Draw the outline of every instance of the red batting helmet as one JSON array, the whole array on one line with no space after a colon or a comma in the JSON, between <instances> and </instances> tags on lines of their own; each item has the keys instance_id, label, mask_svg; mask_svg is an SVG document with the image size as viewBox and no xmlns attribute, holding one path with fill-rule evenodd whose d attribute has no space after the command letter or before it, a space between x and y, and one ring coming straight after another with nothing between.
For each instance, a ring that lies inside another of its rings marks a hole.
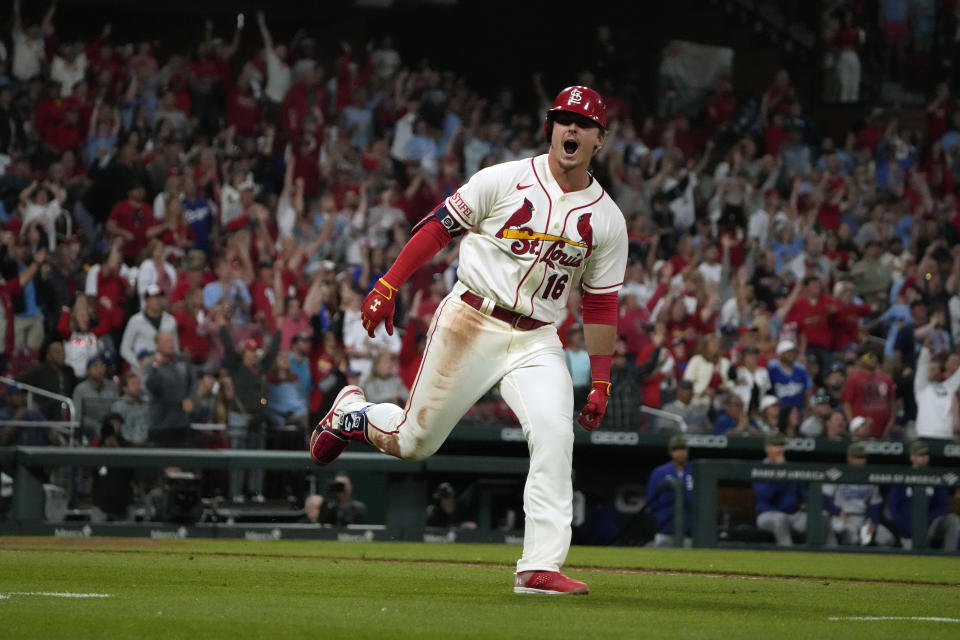
<instances>
[{"instance_id":1,"label":"red batting helmet","mask_svg":"<svg viewBox=\"0 0 960 640\"><path fill-rule=\"evenodd\" d=\"M552 120L555 113L561 111L572 112L590 119L602 128L606 128L607 124L606 113L606 104L600 94L586 86L576 85L565 88L556 96L553 107L547 111L544 129L549 140Z\"/></svg>"}]
</instances>

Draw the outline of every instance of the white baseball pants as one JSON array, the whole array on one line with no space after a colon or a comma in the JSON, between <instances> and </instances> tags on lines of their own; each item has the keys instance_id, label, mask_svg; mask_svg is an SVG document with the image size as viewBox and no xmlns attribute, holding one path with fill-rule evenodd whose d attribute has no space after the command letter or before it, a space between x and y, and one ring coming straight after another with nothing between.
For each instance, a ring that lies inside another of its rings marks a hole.
<instances>
[{"instance_id":1,"label":"white baseball pants","mask_svg":"<svg viewBox=\"0 0 960 640\"><path fill-rule=\"evenodd\" d=\"M565 365L561 343L553 326L549 325L528 331L518 330L460 301L458 288L441 303L428 333L426 348L418 375L405 408L386 403L373 405L366 410L368 440L383 452L407 460L421 460L433 454L472 405L498 382L502 396L519 419L529 448L530 465L524 492L525 529L523 554L517 565L517 571L537 570L558 571L567 556L571 539L572 499L573 396L571 379Z\"/></svg>"}]
</instances>

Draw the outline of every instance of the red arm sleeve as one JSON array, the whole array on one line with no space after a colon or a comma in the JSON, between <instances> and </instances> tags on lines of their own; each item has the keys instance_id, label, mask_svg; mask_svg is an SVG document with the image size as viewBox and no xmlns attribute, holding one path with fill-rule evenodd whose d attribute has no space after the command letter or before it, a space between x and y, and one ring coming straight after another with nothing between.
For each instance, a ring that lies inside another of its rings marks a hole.
<instances>
[{"instance_id":1,"label":"red arm sleeve","mask_svg":"<svg viewBox=\"0 0 960 640\"><path fill-rule=\"evenodd\" d=\"M426 221L410 239L404 247L394 263L383 278L389 285L396 289L400 287L410 276L440 251L451 239L451 235L437 219L431 219Z\"/></svg>"},{"instance_id":2,"label":"red arm sleeve","mask_svg":"<svg viewBox=\"0 0 960 640\"><path fill-rule=\"evenodd\" d=\"M63 310L57 324L57 331L60 337L65 339L70 337L71 333L69 323L70 315L70 311L66 310Z\"/></svg>"},{"instance_id":3,"label":"red arm sleeve","mask_svg":"<svg viewBox=\"0 0 960 640\"><path fill-rule=\"evenodd\" d=\"M618 318L618 292L612 292L600 294L595 294L584 292L582 302L582 319L584 324L600 324L616 326ZM592 377L594 384L600 382L606 384L608 396L609 394L610 366L611 368L612 355L604 355L590 354Z\"/></svg>"},{"instance_id":4,"label":"red arm sleeve","mask_svg":"<svg viewBox=\"0 0 960 640\"><path fill-rule=\"evenodd\" d=\"M582 318L584 324L598 324L617 325L618 315L618 296L617 292L612 292L600 294L594 294L584 291L582 299Z\"/></svg>"}]
</instances>

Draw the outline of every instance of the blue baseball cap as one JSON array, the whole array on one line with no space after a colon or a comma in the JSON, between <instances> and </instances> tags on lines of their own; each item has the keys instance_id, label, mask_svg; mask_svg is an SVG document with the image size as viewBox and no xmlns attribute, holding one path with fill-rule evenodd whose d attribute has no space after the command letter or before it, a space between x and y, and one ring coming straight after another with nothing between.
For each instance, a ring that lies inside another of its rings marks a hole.
<instances>
[{"instance_id":1,"label":"blue baseball cap","mask_svg":"<svg viewBox=\"0 0 960 640\"><path fill-rule=\"evenodd\" d=\"M102 353L98 353L88 359L86 365L87 369L93 365L98 362L107 365L107 359Z\"/></svg>"}]
</instances>

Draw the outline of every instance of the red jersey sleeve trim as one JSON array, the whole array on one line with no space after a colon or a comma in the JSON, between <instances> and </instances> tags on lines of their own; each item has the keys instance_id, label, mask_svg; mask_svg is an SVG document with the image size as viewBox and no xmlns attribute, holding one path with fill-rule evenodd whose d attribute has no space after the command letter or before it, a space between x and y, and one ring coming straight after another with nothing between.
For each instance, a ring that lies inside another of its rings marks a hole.
<instances>
[{"instance_id":1,"label":"red jersey sleeve trim","mask_svg":"<svg viewBox=\"0 0 960 640\"><path fill-rule=\"evenodd\" d=\"M446 206L447 210L456 218L464 228L464 229L471 230L475 227L457 210L455 206ZM445 206L447 201L444 201Z\"/></svg>"}]
</instances>

